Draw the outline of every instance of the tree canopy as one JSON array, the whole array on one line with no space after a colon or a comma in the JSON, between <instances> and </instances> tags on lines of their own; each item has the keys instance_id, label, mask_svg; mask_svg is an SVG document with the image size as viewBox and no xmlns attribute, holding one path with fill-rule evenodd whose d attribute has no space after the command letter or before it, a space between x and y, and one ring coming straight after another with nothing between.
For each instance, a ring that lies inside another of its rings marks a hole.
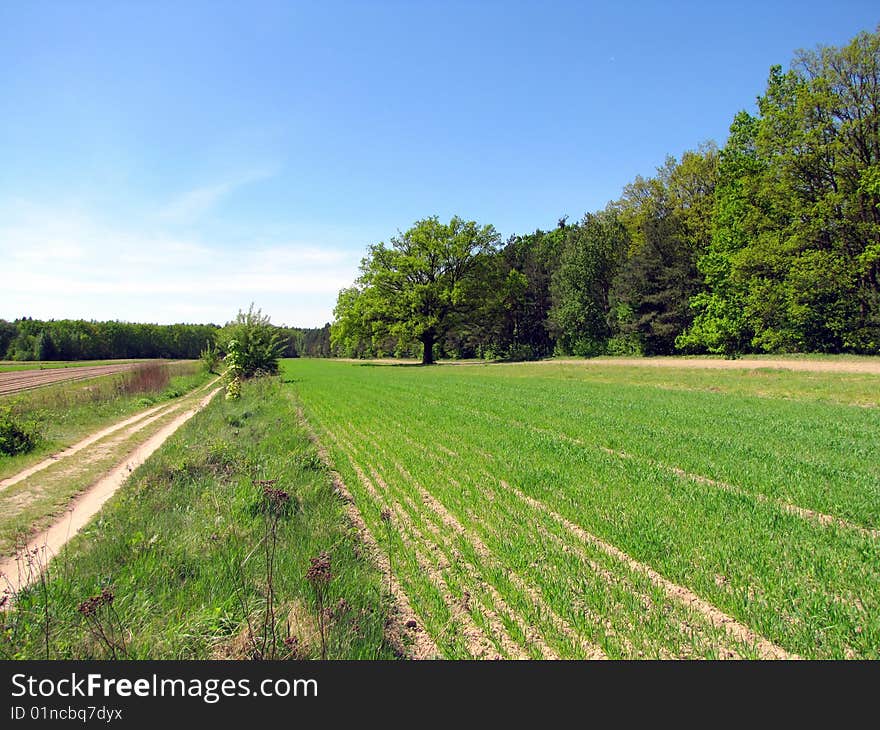
<instances>
[{"instance_id":1,"label":"tree canopy","mask_svg":"<svg viewBox=\"0 0 880 730\"><path fill-rule=\"evenodd\" d=\"M487 295L486 280L499 238L494 228L454 217L446 224L434 216L416 222L410 229L391 238L389 244L382 242L371 246L361 265L361 274L355 286L340 293L336 311L337 323L331 333L332 341L351 354L368 348L380 350L390 340L404 347L420 343L423 364L433 364L435 345L454 327L472 325L475 314Z\"/></svg>"},{"instance_id":2,"label":"tree canopy","mask_svg":"<svg viewBox=\"0 0 880 730\"><path fill-rule=\"evenodd\" d=\"M339 294L331 343L336 352L360 356L382 354L413 355L420 343L424 361L431 362L435 342L446 356L523 358L553 354L637 354L778 352L782 351L880 353L880 32L858 34L848 45L797 52L789 70L773 66L755 113L739 112L732 121L729 138L721 150L710 141L665 162L652 177L638 177L624 188L619 199L571 224L564 216L552 230L512 236L501 246L493 229L453 220L449 227L430 217L386 244L371 246L355 285Z\"/></svg>"}]
</instances>

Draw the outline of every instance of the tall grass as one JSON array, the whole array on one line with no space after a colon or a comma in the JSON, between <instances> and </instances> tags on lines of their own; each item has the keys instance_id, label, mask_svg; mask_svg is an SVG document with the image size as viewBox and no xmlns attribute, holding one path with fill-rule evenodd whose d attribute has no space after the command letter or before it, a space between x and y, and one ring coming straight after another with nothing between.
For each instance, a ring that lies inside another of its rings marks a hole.
<instances>
[{"instance_id":1,"label":"tall grass","mask_svg":"<svg viewBox=\"0 0 880 730\"><path fill-rule=\"evenodd\" d=\"M0 616L0 655L9 658L45 658L47 599L51 630L51 658L205 659L209 658L390 659L395 655L384 637L387 603L379 572L360 553L341 503L307 433L297 424L294 396L273 377L244 382L240 400L216 399L175 434L106 505L100 517L70 542L53 564L53 573L43 592L37 585L20 593L12 610ZM332 580L321 580L317 594L312 559L324 551L333 558Z\"/></svg>"},{"instance_id":2,"label":"tall grass","mask_svg":"<svg viewBox=\"0 0 880 730\"><path fill-rule=\"evenodd\" d=\"M149 362L137 366L131 370L123 373L119 383L119 394L128 395L144 393L157 393L165 389L169 384L171 377L169 365L157 362Z\"/></svg>"}]
</instances>

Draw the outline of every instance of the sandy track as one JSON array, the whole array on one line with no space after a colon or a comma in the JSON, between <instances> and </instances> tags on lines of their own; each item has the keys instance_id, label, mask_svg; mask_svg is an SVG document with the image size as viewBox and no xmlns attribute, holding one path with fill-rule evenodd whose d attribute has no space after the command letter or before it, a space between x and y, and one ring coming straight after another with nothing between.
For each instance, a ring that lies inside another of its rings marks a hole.
<instances>
[{"instance_id":1,"label":"sandy track","mask_svg":"<svg viewBox=\"0 0 880 730\"><path fill-rule=\"evenodd\" d=\"M0 573L13 591L18 591L36 578L38 574L28 567L28 561L35 562L41 567L45 567L67 542L84 527L123 484L132 471L145 462L177 429L208 404L221 388L215 388L129 453L124 460L71 502L63 517L54 522L49 528L33 539L15 556L0 561Z\"/></svg>"},{"instance_id":2,"label":"sandy track","mask_svg":"<svg viewBox=\"0 0 880 730\"><path fill-rule=\"evenodd\" d=\"M25 370L0 373L0 395L6 395L61 382L83 380L128 371L144 363L124 363L112 365L63 368L40 370Z\"/></svg>"},{"instance_id":3,"label":"sandy track","mask_svg":"<svg viewBox=\"0 0 880 730\"><path fill-rule=\"evenodd\" d=\"M437 365L471 366L481 367L494 364L507 365L551 365L555 364L604 367L613 366L688 369L750 370L761 369L771 369L812 372L867 374L880 375L880 358L866 357L862 360L803 360L767 357L731 360L723 359L663 356L659 357L625 358L553 359L511 363L472 360L460 361L442 361ZM385 358L367 359L337 358L341 361L365 365L370 364L408 366L421 364L419 360Z\"/></svg>"},{"instance_id":4,"label":"sandy track","mask_svg":"<svg viewBox=\"0 0 880 730\"><path fill-rule=\"evenodd\" d=\"M139 413L96 432L67 448L48 457L42 461L6 479L0 479L0 491L13 485L51 466L59 461L72 455L113 433L129 426L137 425L138 429L147 425L155 419L144 420L155 414L157 418L175 409L180 405L180 401L171 401L159 405ZM193 391L192 395L208 388L215 383L217 378Z\"/></svg>"},{"instance_id":5,"label":"sandy track","mask_svg":"<svg viewBox=\"0 0 880 730\"><path fill-rule=\"evenodd\" d=\"M874 358L856 361L844 360L835 361L819 360L793 360L777 358L743 359L732 360L720 359L701 359L678 357L647 357L645 358L595 358L579 360L560 359L537 361L538 364L558 364L592 366L617 366L694 369L748 370L761 369L774 369L807 372L870 374L880 375L880 359Z\"/></svg>"}]
</instances>

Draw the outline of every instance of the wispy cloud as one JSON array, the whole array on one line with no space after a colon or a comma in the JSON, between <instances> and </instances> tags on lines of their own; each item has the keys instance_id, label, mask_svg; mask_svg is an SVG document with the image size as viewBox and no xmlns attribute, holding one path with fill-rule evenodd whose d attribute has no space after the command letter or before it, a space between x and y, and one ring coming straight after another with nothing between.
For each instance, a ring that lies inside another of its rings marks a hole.
<instances>
[{"instance_id":1,"label":"wispy cloud","mask_svg":"<svg viewBox=\"0 0 880 730\"><path fill-rule=\"evenodd\" d=\"M3 285L0 289L0 316L73 317L143 321L226 321L253 300L281 324L321 325L330 318L338 289L349 285L356 275L359 254L341 246L331 246L320 240L299 240L268 245L256 240L229 246L208 244L196 238L175 236L173 226L168 230L138 230L109 224L84 212L29 205L0 209L0 260L4 261Z\"/></svg>"},{"instance_id":2,"label":"wispy cloud","mask_svg":"<svg viewBox=\"0 0 880 730\"><path fill-rule=\"evenodd\" d=\"M267 167L252 170L220 181L188 190L176 196L158 211L158 219L171 223L186 223L193 222L213 209L224 199L242 187L273 177L278 171L274 168Z\"/></svg>"}]
</instances>

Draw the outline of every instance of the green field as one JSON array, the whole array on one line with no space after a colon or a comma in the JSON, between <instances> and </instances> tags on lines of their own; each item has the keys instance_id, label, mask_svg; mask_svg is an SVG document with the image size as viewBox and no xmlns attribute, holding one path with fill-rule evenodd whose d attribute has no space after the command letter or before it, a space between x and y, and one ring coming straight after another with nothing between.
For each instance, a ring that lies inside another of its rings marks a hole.
<instances>
[{"instance_id":1,"label":"green field","mask_svg":"<svg viewBox=\"0 0 880 730\"><path fill-rule=\"evenodd\" d=\"M50 565L49 580L26 589L0 621L0 654L11 657L73 658L123 656L133 658L392 658L400 652L451 658L880 658L880 409L871 404L880 390L880 376L780 371L712 371L550 363L418 366L303 359L283 361L281 376L247 381L240 401L216 398L148 461ZM268 569L265 481L289 494L291 507L278 519L273 569ZM305 571L321 550L331 555L334 575L320 604ZM100 615L107 642L80 606L107 587L115 599ZM349 492L375 544L365 546L350 523ZM325 617L325 650L321 650L319 616ZM325 469L326 457L344 484Z\"/></svg>"},{"instance_id":2,"label":"green field","mask_svg":"<svg viewBox=\"0 0 880 730\"><path fill-rule=\"evenodd\" d=\"M350 490L371 531L390 554L395 574L442 652L449 657L731 657L880 658L880 411L875 407L880 377L776 371L699 371L547 364L419 367L299 360L284 362L283 374Z\"/></svg>"}]
</instances>

